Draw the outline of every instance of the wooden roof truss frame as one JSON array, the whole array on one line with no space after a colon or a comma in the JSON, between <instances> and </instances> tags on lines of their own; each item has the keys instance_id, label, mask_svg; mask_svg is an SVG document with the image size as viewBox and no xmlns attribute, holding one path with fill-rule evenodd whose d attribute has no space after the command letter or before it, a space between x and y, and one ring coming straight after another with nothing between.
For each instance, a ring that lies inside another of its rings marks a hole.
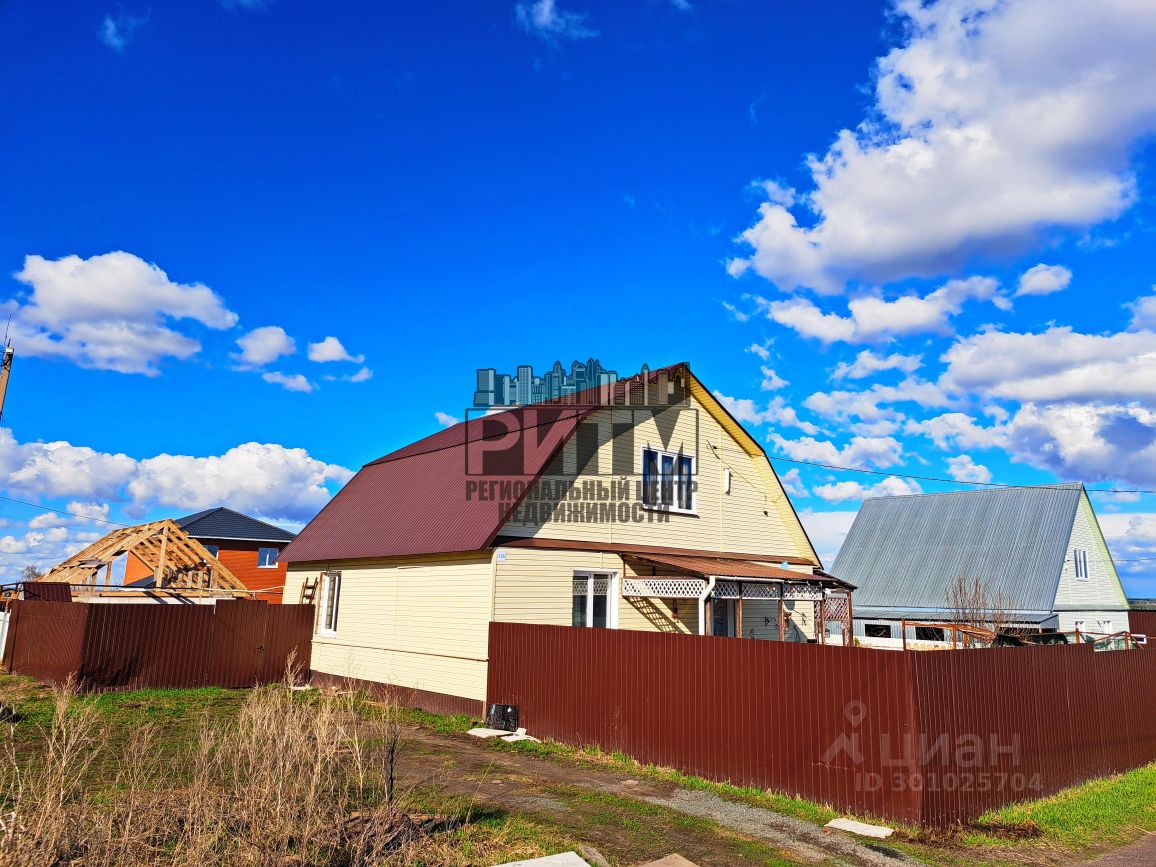
<instances>
[{"instance_id":1,"label":"wooden roof truss frame","mask_svg":"<svg viewBox=\"0 0 1156 867\"><path fill-rule=\"evenodd\" d=\"M168 519L115 530L49 570L38 581L66 583L78 588L111 589L113 564L123 555L132 554L153 572L152 590L168 590L249 595L249 591L240 580L197 540L187 535L174 521Z\"/></svg>"}]
</instances>

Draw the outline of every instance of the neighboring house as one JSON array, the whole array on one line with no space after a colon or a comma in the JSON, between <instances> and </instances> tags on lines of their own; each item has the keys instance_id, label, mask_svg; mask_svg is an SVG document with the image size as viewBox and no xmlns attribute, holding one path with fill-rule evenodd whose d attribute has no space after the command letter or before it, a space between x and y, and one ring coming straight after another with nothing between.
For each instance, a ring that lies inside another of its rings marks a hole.
<instances>
[{"instance_id":1,"label":"neighboring house","mask_svg":"<svg viewBox=\"0 0 1156 867\"><path fill-rule=\"evenodd\" d=\"M502 621L808 641L817 634L817 621L834 619L849 608L845 585L826 574L762 448L683 365L675 365L605 387L566 401L522 407L461 423L365 465L281 555L289 565L284 601L315 598L319 608L312 658L313 673L405 688L401 700L436 710L476 713L485 697L489 622Z\"/></svg>"},{"instance_id":2,"label":"neighboring house","mask_svg":"<svg viewBox=\"0 0 1156 867\"><path fill-rule=\"evenodd\" d=\"M901 640L900 621L952 622L958 619L949 602L949 591L959 579L982 582L989 600L1004 599L1008 625L1028 630L1109 633L1128 630L1128 602L1087 493L1080 483L1048 486L1000 488L940 494L876 498L865 500L835 560L833 572L856 586L854 615L855 635L884 643ZM940 628L908 625L908 640L951 640Z\"/></svg>"},{"instance_id":3,"label":"neighboring house","mask_svg":"<svg viewBox=\"0 0 1156 867\"><path fill-rule=\"evenodd\" d=\"M268 523L224 507L218 507L175 519L176 524L189 536L197 540L250 590L257 591L256 599L280 604L286 577L286 566L279 559L282 550L295 538L295 534ZM129 556L124 583L129 584L151 576L151 570L137 558Z\"/></svg>"}]
</instances>

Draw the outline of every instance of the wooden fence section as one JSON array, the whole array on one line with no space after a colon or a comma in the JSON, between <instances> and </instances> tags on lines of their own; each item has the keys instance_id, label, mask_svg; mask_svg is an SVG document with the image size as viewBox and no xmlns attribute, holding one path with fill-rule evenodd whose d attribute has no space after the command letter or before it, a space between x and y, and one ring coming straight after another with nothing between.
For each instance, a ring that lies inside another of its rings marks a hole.
<instances>
[{"instance_id":1,"label":"wooden fence section","mask_svg":"<svg viewBox=\"0 0 1156 867\"><path fill-rule=\"evenodd\" d=\"M849 812L938 827L967 820L1001 804L1039 797L1090 778L1135 767L1156 758L1156 655L1151 650L1095 653L1086 645L918 653L611 630L491 623L488 701L519 706L522 723L534 734L577 745L595 745L711 779L761 787L826 803Z\"/></svg>"},{"instance_id":2,"label":"wooden fence section","mask_svg":"<svg viewBox=\"0 0 1156 867\"><path fill-rule=\"evenodd\" d=\"M12 603L3 663L6 671L59 682L74 674L85 691L169 687L246 687L282 679L290 654L306 672L309 666L313 621L313 605L278 605L236 600L209 605L116 604L68 603L23 600Z\"/></svg>"}]
</instances>

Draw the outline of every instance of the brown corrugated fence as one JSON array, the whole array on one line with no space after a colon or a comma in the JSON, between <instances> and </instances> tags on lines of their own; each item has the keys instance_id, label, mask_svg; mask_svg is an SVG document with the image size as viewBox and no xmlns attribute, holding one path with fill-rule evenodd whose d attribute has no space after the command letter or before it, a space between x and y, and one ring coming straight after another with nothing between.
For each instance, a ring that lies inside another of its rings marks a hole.
<instances>
[{"instance_id":1,"label":"brown corrugated fence","mask_svg":"<svg viewBox=\"0 0 1156 867\"><path fill-rule=\"evenodd\" d=\"M214 605L66 603L24 600L12 602L4 659L5 671L58 682L75 673L81 688L90 691L145 688L218 686L245 687L282 679L290 653L305 672L309 668L313 619L313 605L269 605L263 602L221 601Z\"/></svg>"},{"instance_id":2,"label":"brown corrugated fence","mask_svg":"<svg viewBox=\"0 0 1156 867\"><path fill-rule=\"evenodd\" d=\"M1132 633L1145 635L1150 639L1152 647L1156 648L1156 610L1131 610L1129 614L1129 624L1128 628Z\"/></svg>"},{"instance_id":3,"label":"brown corrugated fence","mask_svg":"<svg viewBox=\"0 0 1156 867\"><path fill-rule=\"evenodd\" d=\"M905 652L759 641L504 623L491 623L488 701L519 706L522 724L534 735L577 745L593 745L703 777L765 788L826 803L845 811L934 826L963 822L1002 804L1040 797L1087 779L1136 767L1156 758L1156 651L1093 652L1089 645L930 652Z\"/></svg>"}]
</instances>

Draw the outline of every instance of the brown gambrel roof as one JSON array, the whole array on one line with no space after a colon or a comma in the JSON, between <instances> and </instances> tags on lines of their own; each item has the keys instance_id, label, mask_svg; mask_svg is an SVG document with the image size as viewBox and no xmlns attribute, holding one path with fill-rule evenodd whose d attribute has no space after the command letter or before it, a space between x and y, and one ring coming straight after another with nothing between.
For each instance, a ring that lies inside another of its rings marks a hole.
<instances>
[{"instance_id":1,"label":"brown gambrel roof","mask_svg":"<svg viewBox=\"0 0 1156 867\"><path fill-rule=\"evenodd\" d=\"M416 442L365 465L279 556L282 562L320 562L366 558L475 551L488 548L514 509L586 417L604 406L592 400L586 404L579 401L541 403L472 418ZM504 452L484 448L506 437L521 437L527 447ZM518 492L511 500L502 496L503 492ZM682 365L663 369L670 374Z\"/></svg>"},{"instance_id":2,"label":"brown gambrel roof","mask_svg":"<svg viewBox=\"0 0 1156 867\"><path fill-rule=\"evenodd\" d=\"M322 563L347 560L478 551L492 546L513 511L588 416L608 406L599 388L575 396L471 418L367 464L279 555L279 561ZM648 372L649 378L685 376L692 385L698 385L685 362ZM485 447L507 437L523 437L529 446L503 455ZM817 560L791 558L791 562L817 564ZM752 438L750 449L761 454L761 447ZM618 381L618 388L640 377ZM736 421L734 427L745 435Z\"/></svg>"}]
</instances>

